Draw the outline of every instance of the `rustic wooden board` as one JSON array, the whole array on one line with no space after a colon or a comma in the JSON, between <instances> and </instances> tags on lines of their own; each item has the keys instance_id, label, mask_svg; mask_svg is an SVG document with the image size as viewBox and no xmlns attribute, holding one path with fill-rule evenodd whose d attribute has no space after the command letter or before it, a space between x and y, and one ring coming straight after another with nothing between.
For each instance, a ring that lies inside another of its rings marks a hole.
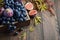
<instances>
[{"instance_id":1,"label":"rustic wooden board","mask_svg":"<svg viewBox=\"0 0 60 40\"><path fill-rule=\"evenodd\" d=\"M43 23L38 25L39 26L35 27L35 31L31 33L31 32L28 31L27 34L28 32L27 40L58 40L58 35L57 30L56 26L57 28L57 23L56 19L57 21L56 16L54 17L55 16L51 16L51 14L47 11L44 12L42 12L42 15Z\"/></svg>"},{"instance_id":2,"label":"rustic wooden board","mask_svg":"<svg viewBox=\"0 0 60 40\"><path fill-rule=\"evenodd\" d=\"M57 27L59 35L59 40L60 40L60 0L56 0L55 2L56 10L57 15L56 13L57 17L58 27Z\"/></svg>"},{"instance_id":3,"label":"rustic wooden board","mask_svg":"<svg viewBox=\"0 0 60 40\"><path fill-rule=\"evenodd\" d=\"M40 25L39 23L36 27L35 25L35 30L32 32L27 31L27 40L43 40L44 38L43 34L44 36L43 31L43 26L41 22ZM39 12L37 16L41 16L40 17L42 16L40 12ZM29 27L32 26L32 20L31 23L29 26ZM33 25L33 27L34 27L34 26Z\"/></svg>"},{"instance_id":4,"label":"rustic wooden board","mask_svg":"<svg viewBox=\"0 0 60 40\"><path fill-rule=\"evenodd\" d=\"M43 16L42 14L43 18L43 24L44 36L44 40L58 40L58 36L56 26L57 28L57 22L55 17L54 16L50 16L51 14L47 11L43 12Z\"/></svg>"},{"instance_id":5,"label":"rustic wooden board","mask_svg":"<svg viewBox=\"0 0 60 40\"><path fill-rule=\"evenodd\" d=\"M54 16L51 16L51 14L48 11L42 12L42 19L43 19L43 24L42 24L43 25L41 29L41 25L40 25L36 27L36 30L33 32L32 33L28 32L28 36L27 37L28 39L27 40L58 40L58 32L57 31L58 30L57 27L59 26L57 25L57 17L56 16L54 17ZM39 27L41 30L39 31ZM36 32L38 31L39 33ZM54 2L55 0L53 0ZM42 30L42 28L44 29ZM42 37L41 35L43 35ZM36 30L38 30L36 31ZM40 36L38 37L38 36ZM39 37L41 37L39 38ZM43 31L43 32L42 32ZM39 33L40 33L40 34ZM42 33L42 34L41 34ZM43 38L42 38L43 37ZM34 38L35 38L35 39Z\"/></svg>"}]
</instances>

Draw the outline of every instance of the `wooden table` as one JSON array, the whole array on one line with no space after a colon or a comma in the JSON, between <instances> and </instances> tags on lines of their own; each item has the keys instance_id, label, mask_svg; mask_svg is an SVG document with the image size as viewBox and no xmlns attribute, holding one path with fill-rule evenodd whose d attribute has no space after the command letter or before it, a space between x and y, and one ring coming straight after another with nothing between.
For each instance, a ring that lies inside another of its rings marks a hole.
<instances>
[{"instance_id":1,"label":"wooden table","mask_svg":"<svg viewBox=\"0 0 60 40\"><path fill-rule=\"evenodd\" d=\"M58 36L57 29L58 25L57 24L57 17L56 16L54 17L55 16L50 16L50 13L47 11L41 13L39 12L38 11L38 16L41 16L42 18L42 23L36 26L34 31L33 32L29 32L29 30L26 30L27 35L26 39L29 40L58 40ZM8 36L0 34L1 36L0 35L0 40L20 40L18 37L20 34L16 36ZM32 22L31 20L31 24L27 27L30 27L32 23ZM30 28L26 28L28 29Z\"/></svg>"}]
</instances>

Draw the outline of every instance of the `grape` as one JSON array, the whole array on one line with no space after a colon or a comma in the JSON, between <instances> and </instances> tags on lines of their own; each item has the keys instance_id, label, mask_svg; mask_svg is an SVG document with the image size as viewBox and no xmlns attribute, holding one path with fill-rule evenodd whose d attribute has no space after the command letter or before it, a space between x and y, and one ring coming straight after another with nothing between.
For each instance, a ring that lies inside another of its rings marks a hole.
<instances>
[{"instance_id":1,"label":"grape","mask_svg":"<svg viewBox=\"0 0 60 40\"><path fill-rule=\"evenodd\" d=\"M10 21L7 21L7 24L10 24Z\"/></svg>"},{"instance_id":2,"label":"grape","mask_svg":"<svg viewBox=\"0 0 60 40\"><path fill-rule=\"evenodd\" d=\"M16 32L15 31L14 36L18 34L18 32Z\"/></svg>"},{"instance_id":3,"label":"grape","mask_svg":"<svg viewBox=\"0 0 60 40\"><path fill-rule=\"evenodd\" d=\"M7 1L6 5L10 6L10 5Z\"/></svg>"},{"instance_id":4,"label":"grape","mask_svg":"<svg viewBox=\"0 0 60 40\"><path fill-rule=\"evenodd\" d=\"M16 5L20 4L18 3L20 2L15 2Z\"/></svg>"},{"instance_id":5,"label":"grape","mask_svg":"<svg viewBox=\"0 0 60 40\"><path fill-rule=\"evenodd\" d=\"M11 0L11 4L14 4L14 0Z\"/></svg>"},{"instance_id":6,"label":"grape","mask_svg":"<svg viewBox=\"0 0 60 40\"><path fill-rule=\"evenodd\" d=\"M7 19L9 22L11 18L7 18Z\"/></svg>"},{"instance_id":7,"label":"grape","mask_svg":"<svg viewBox=\"0 0 60 40\"><path fill-rule=\"evenodd\" d=\"M21 14L22 19L23 17L25 16Z\"/></svg>"},{"instance_id":8,"label":"grape","mask_svg":"<svg viewBox=\"0 0 60 40\"><path fill-rule=\"evenodd\" d=\"M24 17L23 20L26 21L27 19L28 18Z\"/></svg>"},{"instance_id":9,"label":"grape","mask_svg":"<svg viewBox=\"0 0 60 40\"><path fill-rule=\"evenodd\" d=\"M14 10L14 5L10 5L10 8Z\"/></svg>"},{"instance_id":10,"label":"grape","mask_svg":"<svg viewBox=\"0 0 60 40\"><path fill-rule=\"evenodd\" d=\"M10 23L13 25L16 23L12 22Z\"/></svg>"},{"instance_id":11,"label":"grape","mask_svg":"<svg viewBox=\"0 0 60 40\"><path fill-rule=\"evenodd\" d=\"M16 28L17 27L13 25L9 25L8 28L11 32L15 30Z\"/></svg>"},{"instance_id":12,"label":"grape","mask_svg":"<svg viewBox=\"0 0 60 40\"><path fill-rule=\"evenodd\" d=\"M23 14L25 18L27 16L24 12Z\"/></svg>"},{"instance_id":13,"label":"grape","mask_svg":"<svg viewBox=\"0 0 60 40\"><path fill-rule=\"evenodd\" d=\"M12 1L8 1L8 2L10 5Z\"/></svg>"},{"instance_id":14,"label":"grape","mask_svg":"<svg viewBox=\"0 0 60 40\"><path fill-rule=\"evenodd\" d=\"M6 17L2 17L2 20L6 20L8 18Z\"/></svg>"},{"instance_id":15,"label":"grape","mask_svg":"<svg viewBox=\"0 0 60 40\"><path fill-rule=\"evenodd\" d=\"M5 9L7 8L11 8L7 5L5 5Z\"/></svg>"},{"instance_id":16,"label":"grape","mask_svg":"<svg viewBox=\"0 0 60 40\"><path fill-rule=\"evenodd\" d=\"M18 10L15 10L16 17L20 17L20 14Z\"/></svg>"},{"instance_id":17,"label":"grape","mask_svg":"<svg viewBox=\"0 0 60 40\"><path fill-rule=\"evenodd\" d=\"M5 25L6 23L6 21L2 21L2 24Z\"/></svg>"},{"instance_id":18,"label":"grape","mask_svg":"<svg viewBox=\"0 0 60 40\"><path fill-rule=\"evenodd\" d=\"M23 22L23 18L19 18L20 23L22 20Z\"/></svg>"},{"instance_id":19,"label":"grape","mask_svg":"<svg viewBox=\"0 0 60 40\"><path fill-rule=\"evenodd\" d=\"M18 12L19 11L22 9L18 8Z\"/></svg>"},{"instance_id":20,"label":"grape","mask_svg":"<svg viewBox=\"0 0 60 40\"><path fill-rule=\"evenodd\" d=\"M15 22L15 19L13 18L10 19L11 22Z\"/></svg>"},{"instance_id":21,"label":"grape","mask_svg":"<svg viewBox=\"0 0 60 40\"><path fill-rule=\"evenodd\" d=\"M14 26L14 29L16 29L16 26Z\"/></svg>"}]
</instances>

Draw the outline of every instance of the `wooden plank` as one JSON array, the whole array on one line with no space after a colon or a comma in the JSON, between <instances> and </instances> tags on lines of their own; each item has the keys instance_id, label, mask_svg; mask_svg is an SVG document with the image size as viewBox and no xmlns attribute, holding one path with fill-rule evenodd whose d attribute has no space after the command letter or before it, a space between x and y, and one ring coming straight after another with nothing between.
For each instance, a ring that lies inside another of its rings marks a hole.
<instances>
[{"instance_id":1,"label":"wooden plank","mask_svg":"<svg viewBox=\"0 0 60 40\"><path fill-rule=\"evenodd\" d=\"M39 25L35 26L35 30L33 32L29 32L29 29L27 32L27 40L43 40L44 38L43 34L44 36L42 26L43 26L41 22ZM36 15L41 17L42 16L40 11L39 13L38 11L38 15ZM32 26L33 22L32 20L29 26L29 27ZM34 27L34 26L33 25L33 27Z\"/></svg>"},{"instance_id":2,"label":"wooden plank","mask_svg":"<svg viewBox=\"0 0 60 40\"><path fill-rule=\"evenodd\" d=\"M56 24L57 26L56 21L54 16L50 16L50 13L47 11L43 12L43 16L42 14L43 18L43 24L44 36L44 40L58 40L58 36L57 38L58 34L57 36L56 26Z\"/></svg>"},{"instance_id":3,"label":"wooden plank","mask_svg":"<svg viewBox=\"0 0 60 40\"><path fill-rule=\"evenodd\" d=\"M58 24L57 25L59 26L57 27L58 31L57 32L59 33L58 37L59 35L59 40L60 40L60 0L55 0L56 11L57 15L56 13L57 16L57 20Z\"/></svg>"}]
</instances>

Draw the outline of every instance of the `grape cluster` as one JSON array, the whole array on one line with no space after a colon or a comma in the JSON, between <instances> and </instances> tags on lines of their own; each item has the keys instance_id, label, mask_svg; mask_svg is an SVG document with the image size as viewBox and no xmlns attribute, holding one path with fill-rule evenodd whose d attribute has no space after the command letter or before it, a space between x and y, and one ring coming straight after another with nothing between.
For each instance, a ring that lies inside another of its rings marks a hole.
<instances>
[{"instance_id":1,"label":"grape cluster","mask_svg":"<svg viewBox=\"0 0 60 40\"><path fill-rule=\"evenodd\" d=\"M26 12L26 10L22 4L22 3L15 0L5 0L5 8L11 8L14 12L14 18L18 20L19 21L25 21L26 19L26 15L27 17Z\"/></svg>"},{"instance_id":2,"label":"grape cluster","mask_svg":"<svg viewBox=\"0 0 60 40\"><path fill-rule=\"evenodd\" d=\"M17 28L16 27L13 22L19 21L17 22L26 21L26 17L27 17L26 13L26 9L24 7L22 3L17 0L4 0L5 5L4 8L3 6L4 10L0 16L0 24L7 25L8 25L8 29L11 31L13 31ZM10 9L11 9L11 10L10 11ZM12 16L11 17L11 15L12 15Z\"/></svg>"}]
</instances>

